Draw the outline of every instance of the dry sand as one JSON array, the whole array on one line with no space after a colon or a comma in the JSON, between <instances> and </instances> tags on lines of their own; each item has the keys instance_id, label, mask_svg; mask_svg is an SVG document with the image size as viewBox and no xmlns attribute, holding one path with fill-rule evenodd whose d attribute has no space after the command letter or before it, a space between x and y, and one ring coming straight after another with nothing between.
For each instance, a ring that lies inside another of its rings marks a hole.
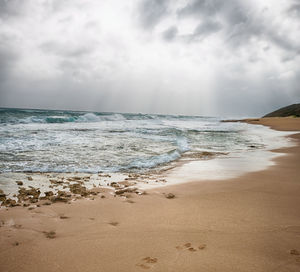
<instances>
[{"instance_id":1,"label":"dry sand","mask_svg":"<svg viewBox=\"0 0 300 272\"><path fill-rule=\"evenodd\" d=\"M145 271L229 271L300 271L300 242L300 133L292 136L298 144L297 146L273 151L287 154L276 159L277 164L263 171L251 173L234 179L219 181L204 181L165 187L149 191L147 195L134 195L130 198L114 197L108 194L103 198L92 200L78 200L69 204L54 204L50 206L42 206L31 210L21 207L10 208L0 210L0 271ZM280 130L300 130L300 118L267 118L262 120L249 122L265 124ZM173 193L176 197L166 198L167 193Z\"/></svg>"}]
</instances>

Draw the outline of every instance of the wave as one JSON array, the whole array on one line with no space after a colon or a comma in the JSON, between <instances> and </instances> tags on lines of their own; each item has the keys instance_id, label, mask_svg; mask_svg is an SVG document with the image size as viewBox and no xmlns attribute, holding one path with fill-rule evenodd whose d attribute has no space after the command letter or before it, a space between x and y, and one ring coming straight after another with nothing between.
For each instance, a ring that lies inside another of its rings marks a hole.
<instances>
[{"instance_id":1,"label":"wave","mask_svg":"<svg viewBox=\"0 0 300 272\"><path fill-rule=\"evenodd\" d=\"M144 159L139 159L134 161L129 164L128 168L131 169L145 169L153 168L159 165L165 164L173 161L179 158L180 158L181 154L177 149L175 150L170 151L167 153L163 154Z\"/></svg>"},{"instance_id":2,"label":"wave","mask_svg":"<svg viewBox=\"0 0 300 272\"><path fill-rule=\"evenodd\" d=\"M7 116L1 123L23 124L38 123L68 123L72 122L77 123L93 122L112 121L122 121L127 119L121 114L101 115L97 115L93 113L85 113L87 114L79 115L39 115L24 117L23 115L22 118L18 118L15 116Z\"/></svg>"},{"instance_id":3,"label":"wave","mask_svg":"<svg viewBox=\"0 0 300 272\"><path fill-rule=\"evenodd\" d=\"M166 153L150 157L151 158L147 158L141 159L141 158L130 163L128 167L130 169L140 169L144 168L148 169L156 167L156 166L169 163L178 159L182 156L182 154L190 150L187 139L183 137L178 137L176 141L177 147L177 148Z\"/></svg>"},{"instance_id":4,"label":"wave","mask_svg":"<svg viewBox=\"0 0 300 272\"><path fill-rule=\"evenodd\" d=\"M181 120L181 121L188 120L198 120L203 117L191 116L177 116L157 114L128 113L90 112L71 111L53 110L41 110L19 109L6 109L0 108L0 123L5 124L15 124L22 123L20 124L35 123L58 123L81 122L90 122L113 121L136 120L151 120L155 121L160 120L166 120L170 121Z\"/></svg>"}]
</instances>

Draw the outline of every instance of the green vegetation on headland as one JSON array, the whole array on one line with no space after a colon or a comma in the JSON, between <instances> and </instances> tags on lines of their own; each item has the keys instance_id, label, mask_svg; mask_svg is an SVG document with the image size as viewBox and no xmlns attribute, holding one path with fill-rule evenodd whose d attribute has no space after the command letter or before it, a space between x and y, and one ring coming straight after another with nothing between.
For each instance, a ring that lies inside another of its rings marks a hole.
<instances>
[{"instance_id":1,"label":"green vegetation on headland","mask_svg":"<svg viewBox=\"0 0 300 272\"><path fill-rule=\"evenodd\" d=\"M300 117L300 104L293 104L279 109L263 116L264 117Z\"/></svg>"}]
</instances>

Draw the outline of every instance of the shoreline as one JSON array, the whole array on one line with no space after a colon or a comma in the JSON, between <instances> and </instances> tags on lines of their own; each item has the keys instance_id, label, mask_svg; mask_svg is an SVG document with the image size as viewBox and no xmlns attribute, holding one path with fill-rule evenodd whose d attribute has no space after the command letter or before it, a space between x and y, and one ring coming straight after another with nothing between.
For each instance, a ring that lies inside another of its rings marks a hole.
<instances>
[{"instance_id":1,"label":"shoreline","mask_svg":"<svg viewBox=\"0 0 300 272\"><path fill-rule=\"evenodd\" d=\"M247 134L264 137L264 144L249 145L247 150L243 152L233 150L227 153L214 151L205 151L199 152L192 158L184 153L177 159L166 164L158 166L158 168L149 169L145 172L38 172L27 171L13 172L0 172L0 200L3 204L0 208L17 206L22 205L26 207L34 208L38 205L44 204L44 200L54 202L62 201L68 202L78 198L78 193L87 198L93 197L104 191L109 191L113 194L126 190L134 190L138 193L142 193L146 190L150 190L162 187L197 181L216 180L224 180L241 176L248 173L266 169L274 164L273 159L283 154L271 152L273 149L292 146L294 142L285 139L290 133L286 131L280 134L278 131L255 124L252 129L246 128ZM226 120L222 122L245 122L245 120ZM77 188L77 196L73 188L76 184ZM3 193L6 194L6 201L2 201L4 200Z\"/></svg>"},{"instance_id":2,"label":"shoreline","mask_svg":"<svg viewBox=\"0 0 300 272\"><path fill-rule=\"evenodd\" d=\"M147 270L158 271L299 271L300 267L300 226L300 187L298 166L300 162L300 137L299 133L289 136L295 140L297 146L272 150L286 155L275 158L276 164L262 171L248 173L238 177L224 180L193 182L174 185L148 190L146 195L127 194L123 197L115 197L107 193L104 198L96 198L92 200L79 199L69 205L58 203L29 210L22 207L0 209L0 270L7 271L32 271L56 271L142 271ZM262 123L276 129L289 130L300 130L299 119L292 120L273 118L271 120L253 121L248 122ZM169 193L173 194L174 198L167 199Z\"/></svg>"}]
</instances>

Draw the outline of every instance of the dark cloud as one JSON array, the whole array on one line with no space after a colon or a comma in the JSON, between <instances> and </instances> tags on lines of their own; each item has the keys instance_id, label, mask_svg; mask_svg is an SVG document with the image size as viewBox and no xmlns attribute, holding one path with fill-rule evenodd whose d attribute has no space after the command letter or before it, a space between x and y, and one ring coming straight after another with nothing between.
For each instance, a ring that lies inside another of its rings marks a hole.
<instances>
[{"instance_id":1,"label":"dark cloud","mask_svg":"<svg viewBox=\"0 0 300 272\"><path fill-rule=\"evenodd\" d=\"M40 49L46 53L50 54L49 53L64 57L69 57L74 58L81 57L88 54L92 53L94 49L94 45L92 44L87 44L85 43L83 44L78 41L78 44L67 43L62 43L54 41L47 41L49 42L45 42L40 45Z\"/></svg>"},{"instance_id":2,"label":"dark cloud","mask_svg":"<svg viewBox=\"0 0 300 272\"><path fill-rule=\"evenodd\" d=\"M193 34L194 38L196 36L208 35L217 32L222 29L222 25L219 22L207 20L202 23L199 24L195 29Z\"/></svg>"},{"instance_id":3,"label":"dark cloud","mask_svg":"<svg viewBox=\"0 0 300 272\"><path fill-rule=\"evenodd\" d=\"M273 4L248 0L188 0L184 1L154 0L140 0L122 5L123 1L71 0L48 0L44 1L24 0L0 0L0 106L75 109L105 111L155 112L210 115L261 115L282 105L298 102L300 98L299 38L299 1L292 1Z\"/></svg>"},{"instance_id":4,"label":"dark cloud","mask_svg":"<svg viewBox=\"0 0 300 272\"><path fill-rule=\"evenodd\" d=\"M300 3L296 1L289 7L289 9L287 10L289 14L299 19L300 19Z\"/></svg>"},{"instance_id":5,"label":"dark cloud","mask_svg":"<svg viewBox=\"0 0 300 272\"><path fill-rule=\"evenodd\" d=\"M7 81L13 71L13 69L15 65L19 58L19 54L13 44L17 44L18 40L17 39L14 35L4 34L0 34L0 82Z\"/></svg>"},{"instance_id":6,"label":"dark cloud","mask_svg":"<svg viewBox=\"0 0 300 272\"><path fill-rule=\"evenodd\" d=\"M210 16L215 14L225 5L225 1L213 0L212 1L206 0L196 0L192 1L189 1L186 6L178 10L177 13L179 17L192 16L190 15L198 17L199 15L203 15Z\"/></svg>"},{"instance_id":7,"label":"dark cloud","mask_svg":"<svg viewBox=\"0 0 300 272\"><path fill-rule=\"evenodd\" d=\"M249 45L254 40L264 40L280 48L285 51L293 52L299 55L300 43L291 40L283 33L277 32L272 23L263 19L263 13L258 16L251 12L250 6L247 6L244 1L232 0L225 1L217 0L195 0L187 3L187 5L177 11L179 18L183 18L192 17L204 22L199 24L196 28L193 36L202 35L202 36L209 35L220 30L222 25L226 37L225 41L231 46L236 48ZM299 12L300 8L300 4L298 3L292 5L289 11L295 13ZM215 22L218 18L222 22L220 23ZM193 39L193 41L197 41L197 39Z\"/></svg>"},{"instance_id":8,"label":"dark cloud","mask_svg":"<svg viewBox=\"0 0 300 272\"><path fill-rule=\"evenodd\" d=\"M167 41L172 41L176 36L178 32L178 28L176 26L172 26L170 27L166 30L163 33L163 39Z\"/></svg>"},{"instance_id":9,"label":"dark cloud","mask_svg":"<svg viewBox=\"0 0 300 272\"><path fill-rule=\"evenodd\" d=\"M0 47L0 82L2 82L8 80L10 76L13 66L17 58L17 55L9 50L5 49Z\"/></svg>"},{"instance_id":10,"label":"dark cloud","mask_svg":"<svg viewBox=\"0 0 300 272\"><path fill-rule=\"evenodd\" d=\"M26 1L18 0L0 0L0 17L4 19L8 19L10 17L20 16L23 13L26 6Z\"/></svg>"},{"instance_id":11,"label":"dark cloud","mask_svg":"<svg viewBox=\"0 0 300 272\"><path fill-rule=\"evenodd\" d=\"M169 0L144 0L140 3L139 8L139 17L142 27L146 29L151 29L163 18L168 14L168 6Z\"/></svg>"}]
</instances>

